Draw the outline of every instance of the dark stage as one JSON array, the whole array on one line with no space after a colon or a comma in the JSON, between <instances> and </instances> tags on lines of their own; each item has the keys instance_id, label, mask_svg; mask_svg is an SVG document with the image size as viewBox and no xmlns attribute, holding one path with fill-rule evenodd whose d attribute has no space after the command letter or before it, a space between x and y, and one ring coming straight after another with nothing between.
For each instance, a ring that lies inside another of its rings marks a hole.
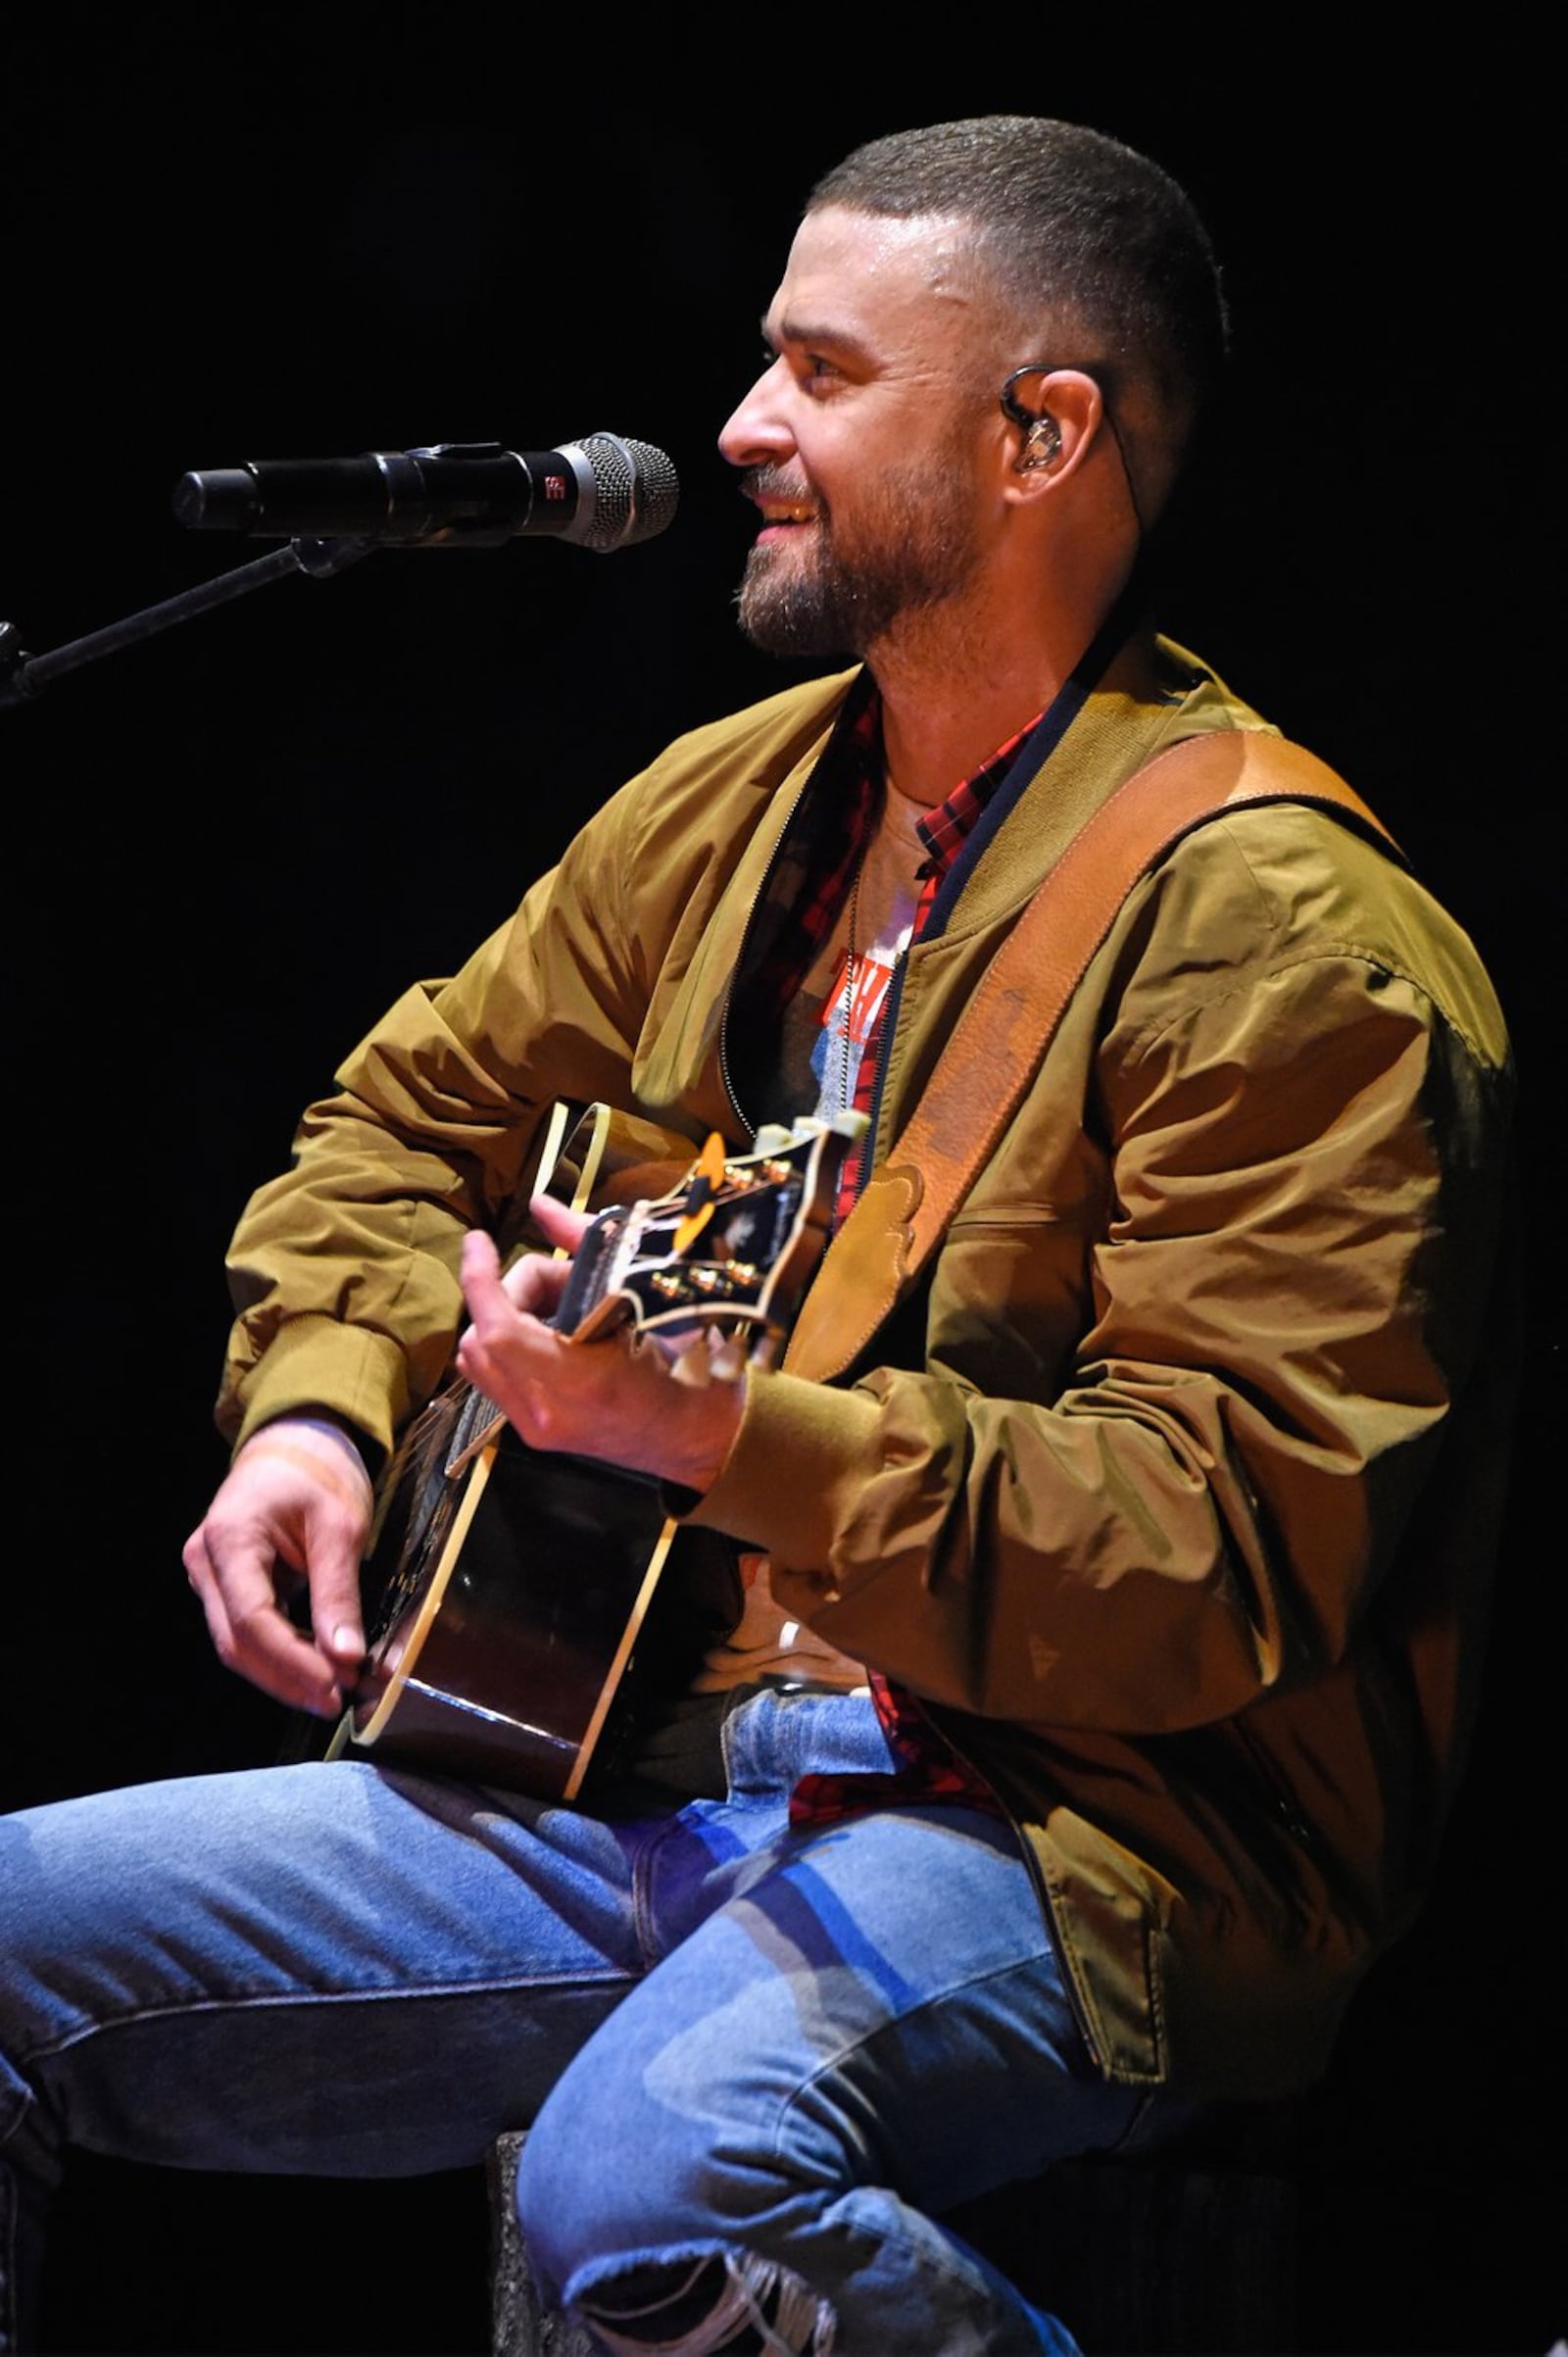
<instances>
[{"instance_id":1,"label":"dark stage","mask_svg":"<svg viewBox=\"0 0 1568 2357\"><path fill-rule=\"evenodd\" d=\"M859 138L919 120L1012 110L1082 119L1148 149L1191 188L1225 259L1237 338L1230 430L1165 602L1164 627L1349 777L1483 947L1513 1023L1522 1072L1532 1309L1511 1532L1484 1717L1446 1870L1423 1924L1365 1989L1330 2081L1304 2108L1301 2351L1308 2357L1541 2357L1568 2325L1568 2285L1546 2219L1561 2200L1560 1560L1546 1472L1561 1445L1560 1253L1544 961L1564 936L1547 503L1560 469L1544 256L1542 61L1499 73L1325 58L1315 27L1147 55L1128 24L1092 38L1014 17L888 68L907 25L730 25L721 52L681 30L534 27L460 6L102 13L64 5L9 32L4 66L9 462L0 617L38 656L208 583L276 545L182 528L170 498L186 469L497 437L531 451L603 430L649 440L676 462L681 511L666 534L610 557L519 539L492 551L385 550L328 581L295 575L71 672L0 716L14 837L13 1218L15 1536L2 1782L10 1805L120 1781L269 1760L287 1735L278 1711L216 1665L178 1559L224 1464L210 1411L227 1319L221 1252L244 1197L285 1158L295 1115L407 981L443 974L503 917L584 813L678 730L782 685L786 670L739 640L730 600L752 527L714 440L759 361L758 329L808 181ZM479 2178L375 2186L184 2180L90 2161L67 2193L48 2345L58 2352L458 2357L487 2345Z\"/></svg>"}]
</instances>

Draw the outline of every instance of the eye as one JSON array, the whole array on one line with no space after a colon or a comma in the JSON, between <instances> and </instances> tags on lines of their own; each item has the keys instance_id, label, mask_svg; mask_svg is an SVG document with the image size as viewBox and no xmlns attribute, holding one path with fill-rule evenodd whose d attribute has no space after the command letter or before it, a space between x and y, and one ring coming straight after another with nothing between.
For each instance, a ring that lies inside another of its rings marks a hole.
<instances>
[{"instance_id":1,"label":"eye","mask_svg":"<svg viewBox=\"0 0 1568 2357\"><path fill-rule=\"evenodd\" d=\"M842 366L824 354L787 342L776 347L764 337L760 352L760 371L764 376L783 365L797 385L808 394L815 395L835 387L845 377Z\"/></svg>"},{"instance_id":2,"label":"eye","mask_svg":"<svg viewBox=\"0 0 1568 2357\"><path fill-rule=\"evenodd\" d=\"M805 353L797 364L797 373L802 383L808 389L825 389L840 379L841 371L835 364L818 353Z\"/></svg>"}]
</instances>

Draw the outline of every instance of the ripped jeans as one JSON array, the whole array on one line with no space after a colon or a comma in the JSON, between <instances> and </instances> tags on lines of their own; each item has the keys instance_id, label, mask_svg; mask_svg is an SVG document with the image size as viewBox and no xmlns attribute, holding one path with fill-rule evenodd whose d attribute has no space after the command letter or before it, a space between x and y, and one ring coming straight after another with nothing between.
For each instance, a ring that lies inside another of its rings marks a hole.
<instances>
[{"instance_id":1,"label":"ripped jeans","mask_svg":"<svg viewBox=\"0 0 1568 2357\"><path fill-rule=\"evenodd\" d=\"M615 2352L752 2350L816 2357L987 2357L1076 2348L1067 2325L1038 2311L941 2220L943 2211L995 2185L1152 2128L1148 2095L1103 2085L1089 2065L1028 1870L1005 1824L960 1804L885 1808L792 1831L787 1796L803 1772L888 1768L887 1746L866 1696L762 1694L732 1712L723 1728L729 1797L616 1819L345 1758L132 1787L0 1819L0 2347L24 2349L47 2207L69 2141L133 2160L218 2170L396 2177L478 2163L499 2132L528 2126L518 2188L523 2227L541 2284Z\"/></svg>"}]
</instances>

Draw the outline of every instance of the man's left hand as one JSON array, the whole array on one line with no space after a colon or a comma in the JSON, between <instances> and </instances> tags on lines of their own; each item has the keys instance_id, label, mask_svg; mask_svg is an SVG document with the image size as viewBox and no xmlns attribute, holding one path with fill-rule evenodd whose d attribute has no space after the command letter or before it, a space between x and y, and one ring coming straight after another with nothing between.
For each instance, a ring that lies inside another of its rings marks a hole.
<instances>
[{"instance_id":1,"label":"man's left hand","mask_svg":"<svg viewBox=\"0 0 1568 2357\"><path fill-rule=\"evenodd\" d=\"M665 1353L652 1341L639 1342L629 1327L593 1342L576 1343L549 1323L559 1306L569 1273L566 1259L525 1254L503 1277L495 1245L488 1235L476 1230L465 1238L462 1276L471 1322L460 1340L456 1363L463 1376L490 1399L531 1448L586 1456L702 1493L715 1478L738 1429L744 1403L743 1387L719 1380L699 1388L673 1380ZM585 1217L541 1195L532 1203L534 1218L553 1244L571 1252L589 1224Z\"/></svg>"}]
</instances>

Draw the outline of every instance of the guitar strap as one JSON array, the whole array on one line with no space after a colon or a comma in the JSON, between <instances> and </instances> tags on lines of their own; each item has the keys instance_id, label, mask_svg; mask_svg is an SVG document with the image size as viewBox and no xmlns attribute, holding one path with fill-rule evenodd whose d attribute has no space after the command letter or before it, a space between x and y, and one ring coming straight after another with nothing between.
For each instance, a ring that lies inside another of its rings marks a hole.
<instances>
[{"instance_id":1,"label":"guitar strap","mask_svg":"<svg viewBox=\"0 0 1568 2357\"><path fill-rule=\"evenodd\" d=\"M842 1373L854 1361L920 1271L982 1169L1045 1055L1063 1011L1130 891L1187 832L1223 811L1252 804L1286 801L1321 806L1372 832L1396 859L1404 858L1381 821L1335 771L1301 746L1263 731L1213 731L1182 740L1141 766L1081 827L996 953L956 1025L906 1125L835 1236L796 1321L782 1362L784 1369L820 1382Z\"/></svg>"}]
</instances>

